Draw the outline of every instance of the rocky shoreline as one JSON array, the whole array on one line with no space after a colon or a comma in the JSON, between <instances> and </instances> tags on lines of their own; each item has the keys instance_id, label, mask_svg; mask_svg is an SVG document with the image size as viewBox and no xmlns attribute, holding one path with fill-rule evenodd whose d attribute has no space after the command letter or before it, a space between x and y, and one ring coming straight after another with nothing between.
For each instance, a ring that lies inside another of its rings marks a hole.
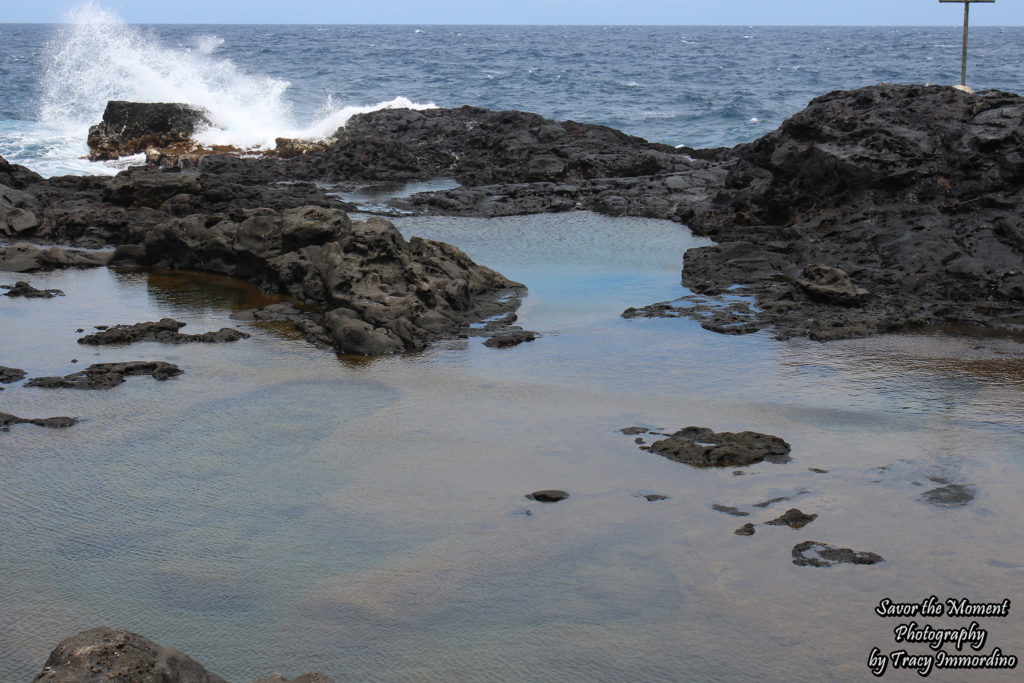
<instances>
[{"instance_id":1,"label":"rocky shoreline","mask_svg":"<svg viewBox=\"0 0 1024 683\"><path fill-rule=\"evenodd\" d=\"M994 90L975 94L940 86L882 85L822 95L768 136L731 149L691 150L653 144L603 126L546 120L534 114L478 109L384 110L356 116L327 143L310 145L280 139L278 151L256 158L214 150L175 152L185 135L203 122L201 111L177 106L111 103L110 122L92 136L96 150L145 150L152 164L129 169L112 178L42 178L27 169L0 161L0 233L10 240L0 266L21 271L95 263L96 255L60 253L27 257L21 242L89 248L120 246L114 262L187 268L232 274L336 314L321 335L342 352L372 354L420 348L439 336L465 333L468 324L515 308L507 299L522 287L478 266L456 250L424 241L406 243L385 220L352 222L345 213L354 209L322 188L353 188L376 182L453 178L460 186L391 200L394 211L479 217L574 210L671 219L719 243L687 251L681 281L694 295L626 310L625 317L690 316L712 331L733 334L772 329L777 337L805 336L823 341L943 324L961 324L1015 332L1024 331L1024 224L1018 211L1024 167L1023 98ZM380 285L338 273L366 272L368 262ZM195 119L171 122L175 110Z\"/></svg>"},{"instance_id":2,"label":"rocky shoreline","mask_svg":"<svg viewBox=\"0 0 1024 683\"><path fill-rule=\"evenodd\" d=\"M1013 334L1024 331L1024 98L1003 92L968 93L945 87L881 85L824 95L760 140L730 149L692 150L653 144L603 126L549 121L533 114L478 109L386 110L356 116L326 144L280 140L276 151L257 158L230 150L200 150L187 140L204 113L181 105L114 104L90 138L94 159L143 152L148 163L111 177L43 177L0 158L0 270L23 273L62 267L157 267L212 272L243 279L296 302L240 315L291 322L312 342L345 354L380 355L423 349L439 339L477 335L497 349L536 339L537 334L513 325L525 286L473 261L454 245L404 236L383 216L352 220L356 208L331 193L376 183L453 178L459 186L390 200L394 212L481 217L581 210L673 220L718 243L682 254L681 283L692 292L676 300L630 307L623 317L691 317L718 334L743 334L770 329L778 340L799 336L825 341L945 324L969 325ZM128 632L99 628L72 637L55 648L37 681L84 681L96 667L127 680L222 681L186 656ZM643 449L693 467L739 467L762 461L787 463L790 445L771 435L687 427ZM93 365L73 375L30 379L28 385L53 388L109 389L140 373L165 381L183 370L155 360ZM176 320L103 329L80 343L234 341L247 335L229 328L200 335L183 335ZM877 554L804 540L791 550L794 565L815 567L882 562ZM954 507L974 497L968 486L949 483L922 498L932 505ZM77 418L22 418L0 412L0 429L24 423L69 428ZM793 508L762 524L800 529L818 517ZM20 281L7 287L7 296L59 296ZM559 502L570 494L552 490L529 494L537 502ZM24 371L0 367L0 383L20 382ZM727 515L748 515L737 507L714 505ZM292 682L330 681L309 673ZM734 532L752 536L753 522Z\"/></svg>"}]
</instances>

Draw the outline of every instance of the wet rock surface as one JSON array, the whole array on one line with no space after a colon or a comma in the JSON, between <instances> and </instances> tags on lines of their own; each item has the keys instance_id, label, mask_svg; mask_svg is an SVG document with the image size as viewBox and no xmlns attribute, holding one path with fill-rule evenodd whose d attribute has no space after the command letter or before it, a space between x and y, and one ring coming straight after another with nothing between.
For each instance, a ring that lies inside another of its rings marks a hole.
<instances>
[{"instance_id":1,"label":"wet rock surface","mask_svg":"<svg viewBox=\"0 0 1024 683\"><path fill-rule=\"evenodd\" d=\"M792 551L793 563L799 566L828 567L843 563L863 565L873 565L885 560L876 553L865 551L856 551L849 548L843 548L816 541L805 541L795 545Z\"/></svg>"},{"instance_id":2,"label":"wet rock surface","mask_svg":"<svg viewBox=\"0 0 1024 683\"><path fill-rule=\"evenodd\" d=\"M182 374L182 370L174 364L162 361L131 361L94 364L81 371L61 377L43 377L30 379L25 385L27 387L84 389L89 390L111 389L125 382L127 376L148 375L157 380L163 381Z\"/></svg>"},{"instance_id":3,"label":"wet rock surface","mask_svg":"<svg viewBox=\"0 0 1024 683\"><path fill-rule=\"evenodd\" d=\"M190 105L171 103L143 103L120 101L108 101L101 122L89 129L87 141L90 151L89 157L92 161L113 159L144 152L151 148L165 148L176 144L190 143L193 134L210 123L204 110Z\"/></svg>"},{"instance_id":4,"label":"wet rock surface","mask_svg":"<svg viewBox=\"0 0 1024 683\"><path fill-rule=\"evenodd\" d=\"M247 338L251 335L232 328L223 328L219 330L196 334L186 334L178 331L187 324L168 318L164 318L159 321L138 323L130 325L115 325L77 339L78 343L89 345L123 344L141 341L152 341L175 344L188 343L225 343Z\"/></svg>"},{"instance_id":5,"label":"wet rock surface","mask_svg":"<svg viewBox=\"0 0 1024 683\"><path fill-rule=\"evenodd\" d=\"M666 438L641 447L674 461L700 467L727 467L746 466L766 460L777 463L789 462L790 445L779 437L750 431L716 433L712 429L703 427L687 427Z\"/></svg>"}]
</instances>

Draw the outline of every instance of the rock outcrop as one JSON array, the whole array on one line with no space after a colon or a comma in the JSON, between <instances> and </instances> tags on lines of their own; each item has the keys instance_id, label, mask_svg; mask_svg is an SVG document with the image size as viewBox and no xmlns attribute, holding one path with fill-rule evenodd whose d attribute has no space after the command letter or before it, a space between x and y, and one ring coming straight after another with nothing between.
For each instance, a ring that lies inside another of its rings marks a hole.
<instances>
[{"instance_id":1,"label":"rock outcrop","mask_svg":"<svg viewBox=\"0 0 1024 683\"><path fill-rule=\"evenodd\" d=\"M210 123L205 110L190 105L173 103L141 103L109 100L100 123L89 128L87 141L90 151L89 157L92 161L113 159L144 152L151 148L163 148L190 143L194 133Z\"/></svg>"},{"instance_id":2,"label":"rock outcrop","mask_svg":"<svg viewBox=\"0 0 1024 683\"><path fill-rule=\"evenodd\" d=\"M880 85L821 96L771 134L730 151L724 185L712 201L694 207L686 220L696 233L713 237L720 245L686 252L682 282L695 292L719 294L738 284L729 294L748 294L757 304L746 311L755 330L773 326L778 337L809 336L821 341L950 322L1024 330L1024 217L1024 97L1003 92L966 93L952 88L905 85ZM662 306L662 312L700 317L705 314L684 301Z\"/></svg>"},{"instance_id":3,"label":"rock outcrop","mask_svg":"<svg viewBox=\"0 0 1024 683\"><path fill-rule=\"evenodd\" d=\"M374 355L421 349L438 337L465 334L469 324L516 309L523 286L479 265L451 245L414 237L408 242L389 221L376 217L354 222L341 210L306 207L278 212L268 209L253 210L238 222L223 215L196 215L170 220L144 232L141 252L133 251L133 258L143 265L214 272L245 279L268 291L281 292L324 311L323 327L338 352Z\"/></svg>"}]
</instances>

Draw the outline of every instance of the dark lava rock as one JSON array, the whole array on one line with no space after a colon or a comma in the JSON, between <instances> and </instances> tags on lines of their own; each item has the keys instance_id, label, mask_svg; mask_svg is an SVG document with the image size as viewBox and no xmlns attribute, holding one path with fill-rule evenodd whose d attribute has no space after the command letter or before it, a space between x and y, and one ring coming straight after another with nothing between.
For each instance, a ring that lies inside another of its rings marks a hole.
<instances>
[{"instance_id":1,"label":"dark lava rock","mask_svg":"<svg viewBox=\"0 0 1024 683\"><path fill-rule=\"evenodd\" d=\"M755 526L751 523L747 523L734 530L734 534L744 536L749 536L754 535L756 531Z\"/></svg>"},{"instance_id":2,"label":"dark lava rock","mask_svg":"<svg viewBox=\"0 0 1024 683\"><path fill-rule=\"evenodd\" d=\"M19 381L25 378L26 374L24 370L8 367L0 366L0 383L11 383Z\"/></svg>"},{"instance_id":3,"label":"dark lava rock","mask_svg":"<svg viewBox=\"0 0 1024 683\"><path fill-rule=\"evenodd\" d=\"M72 426L78 422L78 419L64 416L45 418L22 418L9 414L0 412L0 427L5 427L15 424L33 424L38 426L54 428L64 428Z\"/></svg>"},{"instance_id":4,"label":"dark lava rock","mask_svg":"<svg viewBox=\"0 0 1024 683\"><path fill-rule=\"evenodd\" d=\"M940 508L953 508L962 507L973 501L977 494L976 490L973 486L960 484L949 484L925 492L917 498L922 501Z\"/></svg>"},{"instance_id":5,"label":"dark lava rock","mask_svg":"<svg viewBox=\"0 0 1024 683\"><path fill-rule=\"evenodd\" d=\"M210 672L192 658L177 650L163 647L140 635L123 630L98 627L79 633L60 642L49 656L42 671L33 679L34 683L98 683L102 681L115 681L121 683L227 683L225 679Z\"/></svg>"},{"instance_id":6,"label":"dark lava rock","mask_svg":"<svg viewBox=\"0 0 1024 683\"><path fill-rule=\"evenodd\" d=\"M522 343L534 341L538 336L536 332L520 329L522 328L508 328L496 332L483 342L485 346L493 348L506 348L518 345Z\"/></svg>"},{"instance_id":7,"label":"dark lava rock","mask_svg":"<svg viewBox=\"0 0 1024 683\"><path fill-rule=\"evenodd\" d=\"M619 430L622 433L626 435L635 435L647 433L650 430L647 428L636 426L626 427Z\"/></svg>"},{"instance_id":8,"label":"dark lava rock","mask_svg":"<svg viewBox=\"0 0 1024 683\"><path fill-rule=\"evenodd\" d=\"M941 323L958 323L1024 330L1024 219L1019 210L1024 198L1024 97L1002 92L965 93L952 88L911 85L880 85L823 95L765 137L727 152L721 165L728 173L712 200L692 204L678 217L696 233L714 238L720 245L689 250L684 258L683 284L695 292L749 296L756 302L752 323L759 327L773 326L778 337L805 336L825 341ZM675 315L700 314L669 302L661 309Z\"/></svg>"},{"instance_id":9,"label":"dark lava rock","mask_svg":"<svg viewBox=\"0 0 1024 683\"><path fill-rule=\"evenodd\" d=\"M90 151L89 158L94 161L111 159L143 152L150 148L163 148L182 143L189 143L194 132L210 123L203 109L185 104L165 103L142 103L119 101L109 101L104 112L102 122L89 128L87 141Z\"/></svg>"},{"instance_id":10,"label":"dark lava rock","mask_svg":"<svg viewBox=\"0 0 1024 683\"><path fill-rule=\"evenodd\" d=\"M569 497L569 493L559 490L541 490L525 495L528 499L543 503L556 503Z\"/></svg>"},{"instance_id":11,"label":"dark lava rock","mask_svg":"<svg viewBox=\"0 0 1024 683\"><path fill-rule=\"evenodd\" d=\"M830 567L840 563L848 563L864 565L869 565L884 561L882 557L874 553L865 551L857 551L847 548L841 548L820 542L812 541L805 541L795 545L792 551L793 563L799 566Z\"/></svg>"},{"instance_id":12,"label":"dark lava rock","mask_svg":"<svg viewBox=\"0 0 1024 683\"><path fill-rule=\"evenodd\" d=\"M230 328L198 334L184 334L177 331L187 324L168 318L164 318L155 322L145 322L129 325L116 325L78 339L79 344L96 345L130 343L140 341L153 341L176 344L196 342L209 343L222 343L231 342L250 337L249 334Z\"/></svg>"},{"instance_id":13,"label":"dark lava rock","mask_svg":"<svg viewBox=\"0 0 1024 683\"><path fill-rule=\"evenodd\" d=\"M732 506L727 506L719 504L712 504L712 508L717 511L734 516L748 516L749 513Z\"/></svg>"},{"instance_id":14,"label":"dark lava rock","mask_svg":"<svg viewBox=\"0 0 1024 683\"><path fill-rule=\"evenodd\" d=\"M716 433L708 428L691 426L677 432L665 439L660 440L642 448L656 453L674 461L696 466L745 466L767 460L777 463L789 462L790 445L779 437L750 431Z\"/></svg>"},{"instance_id":15,"label":"dark lava rock","mask_svg":"<svg viewBox=\"0 0 1024 683\"><path fill-rule=\"evenodd\" d=\"M440 108L427 110L387 109L356 115L335 133L335 141L322 153L306 154L302 163L315 163L322 176L338 180L385 180L453 177L463 185L474 186L508 183L558 182L585 179L656 175L690 167L693 163L684 152L667 145L654 144L607 127L570 121L554 122L535 114L513 111L495 111L467 106L455 109Z\"/></svg>"},{"instance_id":16,"label":"dark lava rock","mask_svg":"<svg viewBox=\"0 0 1024 683\"><path fill-rule=\"evenodd\" d=\"M457 248L444 243L414 237L406 241L390 221L377 217L353 223L344 211L311 207L278 211L263 209L247 212L245 219L237 222L226 217L196 215L164 222L145 233L146 265L214 272L249 280L265 290L285 293L297 300L326 311L323 326L338 352L375 355L421 349L438 337L466 334L470 324L516 309L524 287L483 266L479 266Z\"/></svg>"},{"instance_id":17,"label":"dark lava rock","mask_svg":"<svg viewBox=\"0 0 1024 683\"><path fill-rule=\"evenodd\" d=\"M30 379L24 386L31 387L89 389L109 389L124 383L127 376L138 375L149 375L158 380L164 380L180 375L183 371L176 365L161 361L132 361L94 364L81 371L61 377L44 377Z\"/></svg>"},{"instance_id":18,"label":"dark lava rock","mask_svg":"<svg viewBox=\"0 0 1024 683\"><path fill-rule=\"evenodd\" d=\"M802 528L816 519L818 514L806 514L796 508L791 508L780 516L772 520L765 522L765 524L778 526L785 525L794 529L798 529Z\"/></svg>"}]
</instances>

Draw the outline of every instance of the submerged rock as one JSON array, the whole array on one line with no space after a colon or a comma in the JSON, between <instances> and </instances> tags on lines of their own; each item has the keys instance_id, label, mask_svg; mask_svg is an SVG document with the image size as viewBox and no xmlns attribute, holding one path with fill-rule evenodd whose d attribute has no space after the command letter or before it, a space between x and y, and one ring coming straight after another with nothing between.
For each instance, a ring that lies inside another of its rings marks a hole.
<instances>
[{"instance_id":1,"label":"submerged rock","mask_svg":"<svg viewBox=\"0 0 1024 683\"><path fill-rule=\"evenodd\" d=\"M779 437L750 431L735 433L728 432L716 433L708 428L691 426L677 432L666 438L641 447L674 461L696 466L718 466L723 467L751 465L766 460L777 463L789 462L790 445Z\"/></svg>"},{"instance_id":2,"label":"submerged rock","mask_svg":"<svg viewBox=\"0 0 1024 683\"><path fill-rule=\"evenodd\" d=\"M125 382L126 376L139 375L148 375L161 381L180 375L183 371L176 365L161 361L132 361L94 364L81 371L61 377L43 377L30 379L24 386L47 388L65 388L95 390L110 389Z\"/></svg>"},{"instance_id":3,"label":"submerged rock","mask_svg":"<svg viewBox=\"0 0 1024 683\"><path fill-rule=\"evenodd\" d=\"M77 424L78 420L77 418L62 416L46 418L22 418L6 413L0 412L0 428L6 428L11 425L16 424L33 424L38 426L54 428L65 428Z\"/></svg>"},{"instance_id":4,"label":"submerged rock","mask_svg":"<svg viewBox=\"0 0 1024 683\"><path fill-rule=\"evenodd\" d=\"M187 324L168 318L164 318L159 321L138 323L130 325L116 325L77 339L79 344L98 345L153 341L176 344L197 342L198 343L227 343L251 337L250 335L233 328L228 328L197 334L185 334L177 331Z\"/></svg>"},{"instance_id":5,"label":"submerged rock","mask_svg":"<svg viewBox=\"0 0 1024 683\"><path fill-rule=\"evenodd\" d=\"M36 298L51 298L64 295L63 291L59 289L51 289L41 290L24 281L18 281L13 285L2 285L0 288L7 289L4 296L13 297Z\"/></svg>"},{"instance_id":6,"label":"submerged rock","mask_svg":"<svg viewBox=\"0 0 1024 683\"><path fill-rule=\"evenodd\" d=\"M225 679L208 671L194 659L175 649L163 647L142 636L125 630L97 627L77 634L61 641L48 657L42 671L33 679L34 683L97 683L101 681L116 681L126 683L228 683Z\"/></svg>"},{"instance_id":7,"label":"submerged rock","mask_svg":"<svg viewBox=\"0 0 1024 683\"><path fill-rule=\"evenodd\" d=\"M26 374L24 370L2 366L0 366L0 383L11 383L19 381L25 378Z\"/></svg>"},{"instance_id":8,"label":"submerged rock","mask_svg":"<svg viewBox=\"0 0 1024 683\"><path fill-rule=\"evenodd\" d=\"M543 503L555 503L566 499L569 497L569 493L559 490L540 490L526 495L526 498Z\"/></svg>"},{"instance_id":9,"label":"submerged rock","mask_svg":"<svg viewBox=\"0 0 1024 683\"><path fill-rule=\"evenodd\" d=\"M799 566L830 567L842 563L869 565L885 561L880 555L865 551L855 551L849 548L841 548L825 543L814 541L805 541L795 545L792 551L793 563Z\"/></svg>"},{"instance_id":10,"label":"submerged rock","mask_svg":"<svg viewBox=\"0 0 1024 683\"><path fill-rule=\"evenodd\" d=\"M940 508L953 508L962 507L973 501L977 494L975 487L962 484L950 484L935 488L925 492L919 496L919 500Z\"/></svg>"}]
</instances>

